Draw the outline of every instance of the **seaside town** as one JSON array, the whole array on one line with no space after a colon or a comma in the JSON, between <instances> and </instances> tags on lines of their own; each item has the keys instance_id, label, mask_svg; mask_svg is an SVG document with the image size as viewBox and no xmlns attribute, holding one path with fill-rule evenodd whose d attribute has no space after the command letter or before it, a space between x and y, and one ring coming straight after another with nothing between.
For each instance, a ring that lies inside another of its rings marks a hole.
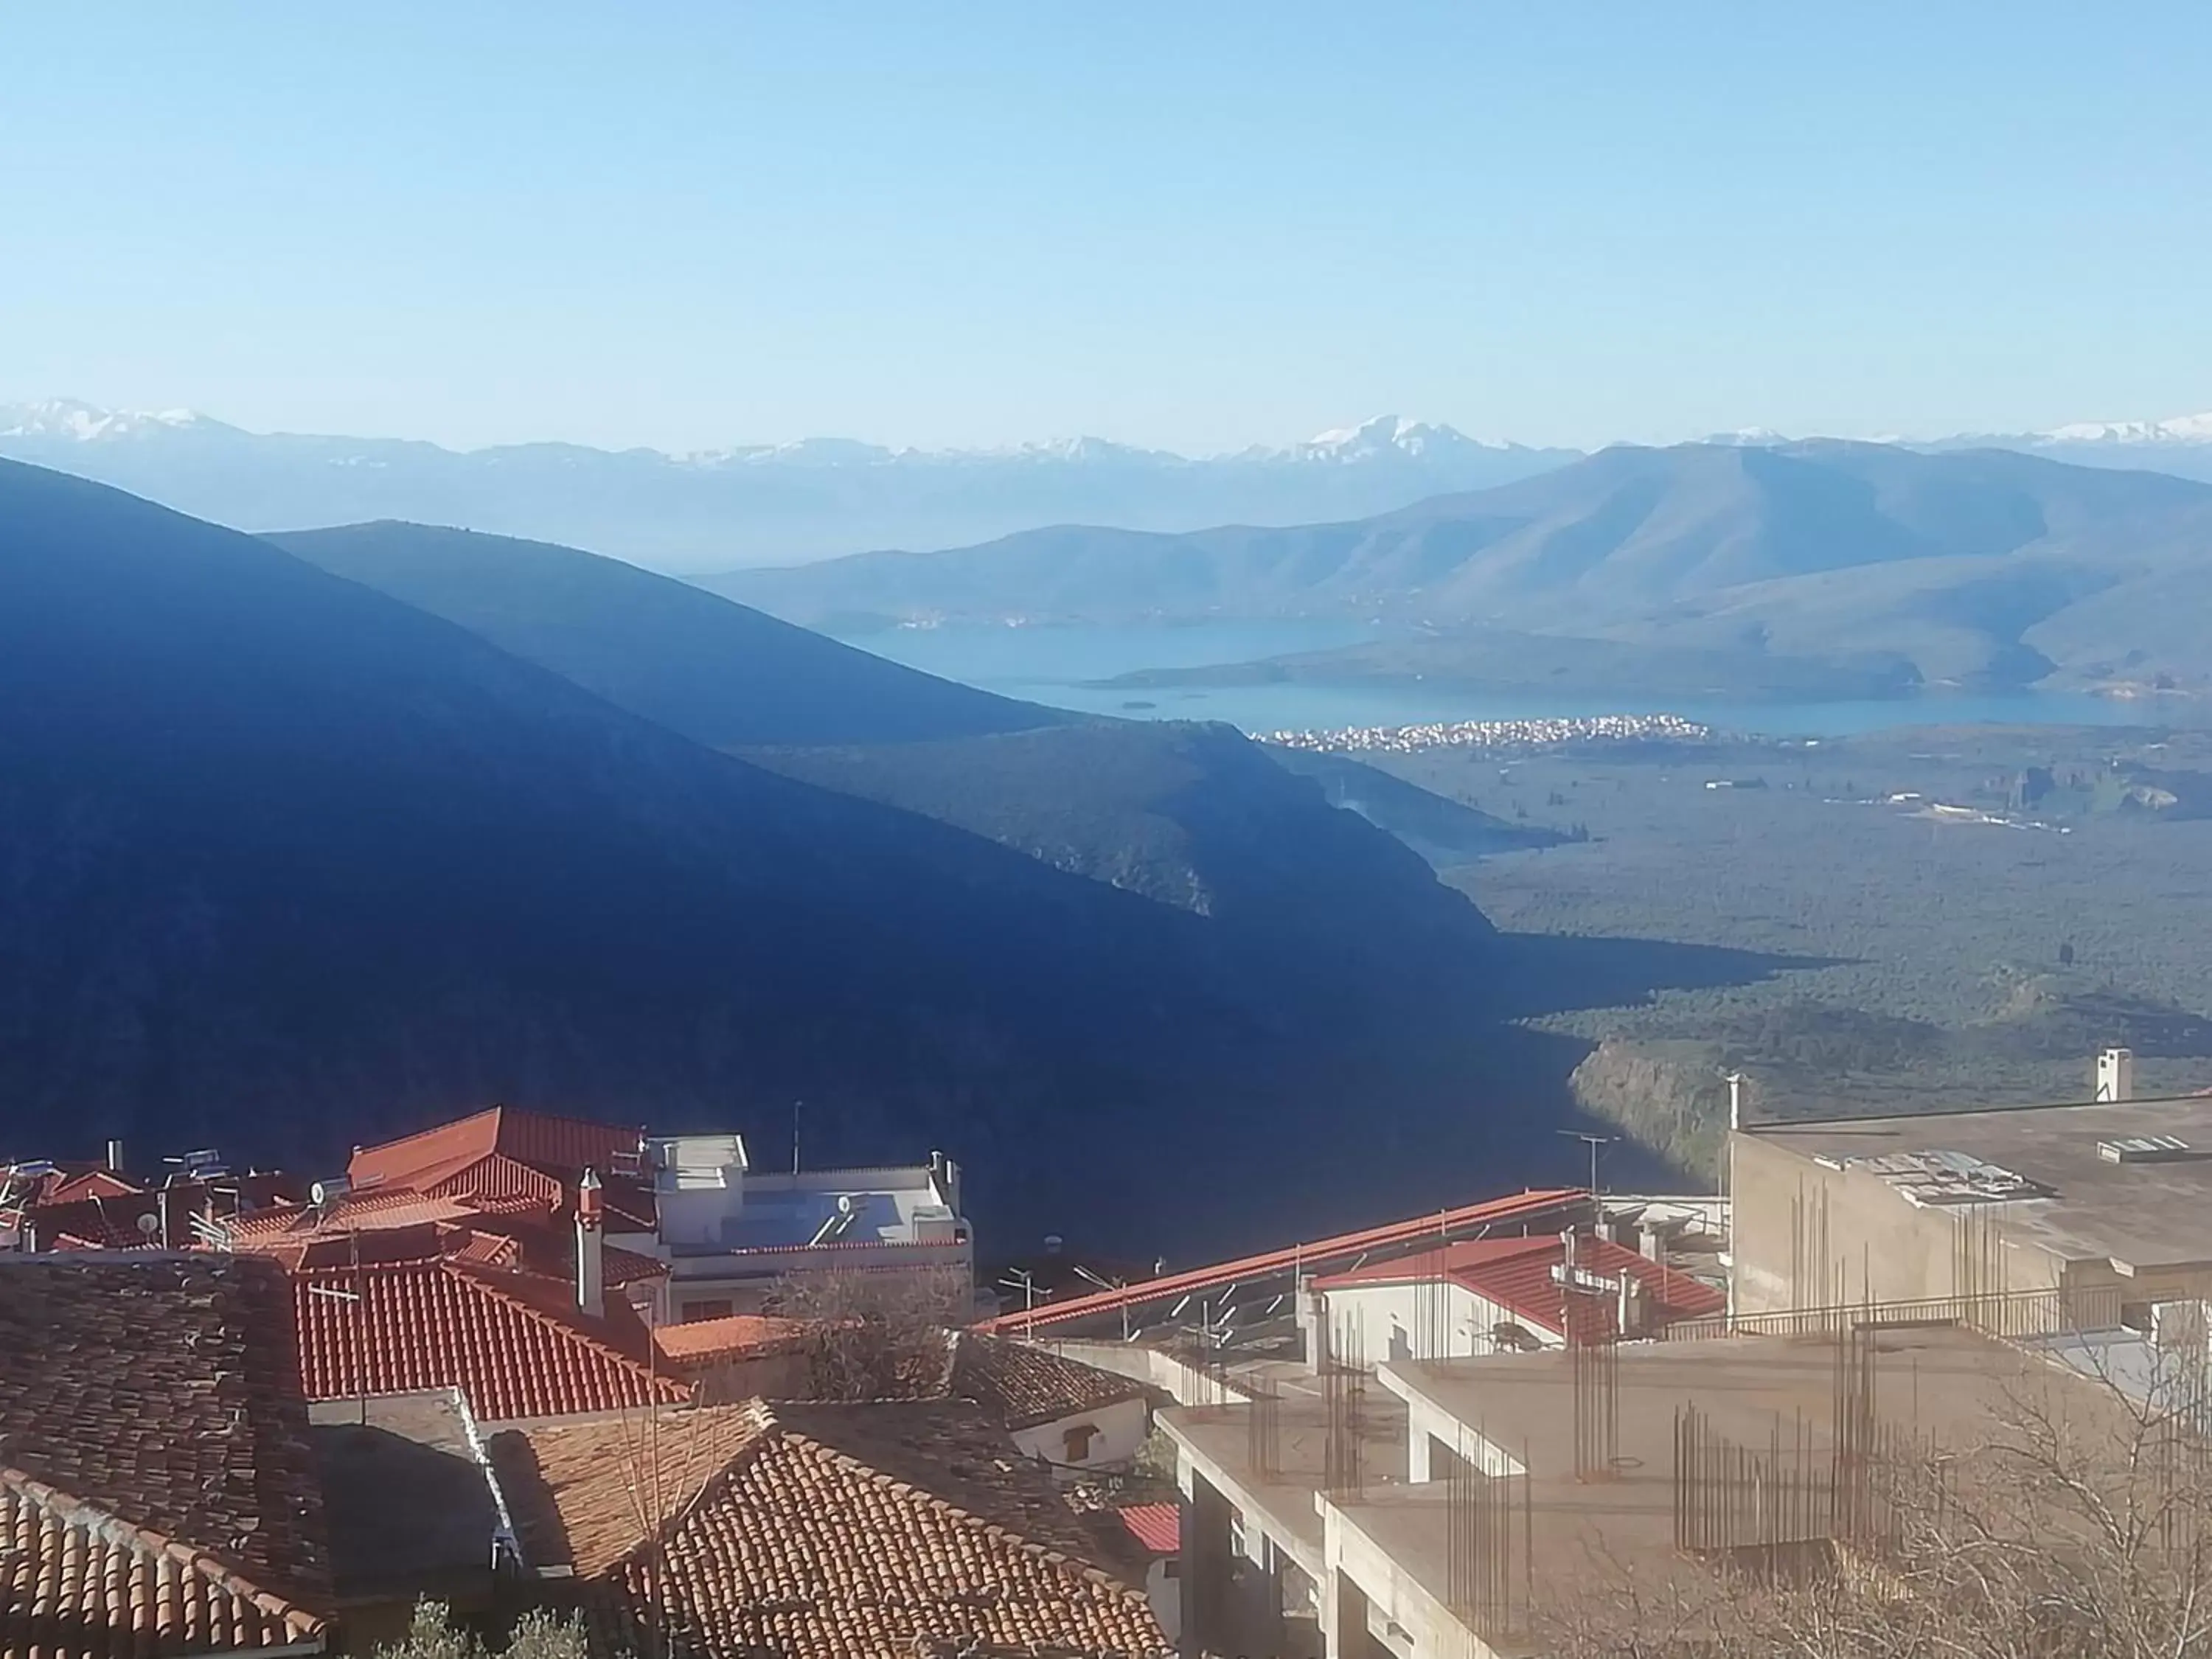
<instances>
[{"instance_id":1,"label":"seaside town","mask_svg":"<svg viewBox=\"0 0 2212 1659\"><path fill-rule=\"evenodd\" d=\"M1715 1643L1763 1602L1877 1567L1887 1601L1958 1590L1942 1574L1971 1503L1977 1546L2059 1553L2082 1573L2133 1572L2144 1618L2212 1556L2207 1303L2212 1286L2212 1097L2138 1098L2129 1052L2097 1055L2089 1103L1826 1122L1733 1122L1724 1194L1471 1189L1462 1205L1192 1267L1123 1263L975 1237L957 1162L823 1170L757 1169L741 1133L680 1135L495 1107L353 1155L343 1175L307 1181L217 1152L22 1160L0 1169L0 1654L10 1659L434 1652L450 1620L536 1653L750 1656L1279 1655L1284 1659L1622 1651L1600 1615L1660 1595ZM2051 1507L2124 1494L2162 1519L2119 1541Z\"/></svg>"},{"instance_id":2,"label":"seaside town","mask_svg":"<svg viewBox=\"0 0 2212 1659\"><path fill-rule=\"evenodd\" d=\"M1715 735L1711 726L1669 714L1653 714L1425 723L1272 732L1260 736L1257 740L1278 747L1326 752L1376 751L1408 754L1442 747L1502 752L1527 752L1596 744L1706 742Z\"/></svg>"}]
</instances>

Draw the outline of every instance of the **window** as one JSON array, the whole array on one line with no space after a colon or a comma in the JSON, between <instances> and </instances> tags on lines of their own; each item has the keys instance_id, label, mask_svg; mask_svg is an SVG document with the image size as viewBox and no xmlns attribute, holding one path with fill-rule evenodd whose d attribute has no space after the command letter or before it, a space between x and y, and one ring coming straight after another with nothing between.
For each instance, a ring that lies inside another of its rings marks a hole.
<instances>
[{"instance_id":1,"label":"window","mask_svg":"<svg viewBox=\"0 0 2212 1659\"><path fill-rule=\"evenodd\" d=\"M690 1322L730 1317L733 1312L733 1303L728 1299L686 1301L682 1306L682 1322Z\"/></svg>"},{"instance_id":2,"label":"window","mask_svg":"<svg viewBox=\"0 0 2212 1659\"><path fill-rule=\"evenodd\" d=\"M1099 1432L1095 1425L1084 1424L1069 1427L1063 1433L1063 1441L1066 1453L1065 1461L1071 1463L1085 1462L1089 1459L1091 1443Z\"/></svg>"}]
</instances>

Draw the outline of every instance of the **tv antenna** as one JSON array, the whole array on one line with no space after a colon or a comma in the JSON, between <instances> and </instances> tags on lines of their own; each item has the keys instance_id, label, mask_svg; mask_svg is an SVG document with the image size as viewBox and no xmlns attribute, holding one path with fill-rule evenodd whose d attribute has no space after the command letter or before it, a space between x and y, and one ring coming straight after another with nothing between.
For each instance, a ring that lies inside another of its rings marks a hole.
<instances>
[{"instance_id":1,"label":"tv antenna","mask_svg":"<svg viewBox=\"0 0 2212 1659\"><path fill-rule=\"evenodd\" d=\"M1599 1160L1601 1149L1615 1141L1618 1137L1581 1131L1561 1129L1557 1132L1560 1135L1583 1142L1589 1148L1589 1190L1594 1199L1599 1193Z\"/></svg>"}]
</instances>

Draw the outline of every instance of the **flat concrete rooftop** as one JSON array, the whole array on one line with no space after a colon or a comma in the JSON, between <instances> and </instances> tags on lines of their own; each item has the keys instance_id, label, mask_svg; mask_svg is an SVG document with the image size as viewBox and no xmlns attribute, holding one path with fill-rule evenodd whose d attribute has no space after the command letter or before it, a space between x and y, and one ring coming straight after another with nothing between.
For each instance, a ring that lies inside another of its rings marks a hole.
<instances>
[{"instance_id":1,"label":"flat concrete rooftop","mask_svg":"<svg viewBox=\"0 0 2212 1659\"><path fill-rule=\"evenodd\" d=\"M1263 1471L1253 1464L1249 1405L1179 1407L1160 1414L1162 1425L1243 1512L1317 1574L1323 1527L1315 1500L1328 1485L1328 1406L1318 1378L1281 1378L1277 1415L1276 1454L1272 1468ZM1407 1474L1407 1409L1371 1377L1365 1382L1362 1416L1361 1458L1364 1481L1376 1488L1404 1485Z\"/></svg>"},{"instance_id":2,"label":"flat concrete rooftop","mask_svg":"<svg viewBox=\"0 0 2212 1659\"><path fill-rule=\"evenodd\" d=\"M1383 1369L1390 1386L1471 1428L1528 1469L1524 1511L1514 1518L1516 1576L1539 1607L1567 1606L1581 1589L1625 1569L1647 1595L1667 1583L1692 1583L1705 1570L1675 1549L1674 1432L1678 1409L1694 1402L1716 1433L1757 1454L1778 1442L1785 1455L1802 1444L1818 1466L1832 1449L1838 1343L1831 1337L1742 1337L1627 1345L1618 1349L1616 1459L1609 1479L1576 1480L1571 1356L1560 1350L1434 1362L1395 1362ZM1965 1451L2002 1436L2004 1422L2022 1412L2124 1434L2124 1413L2106 1389L2069 1367L1954 1325L1883 1327L1875 1331L1875 1415L1951 1449ZM1346 1521L1387 1551L1395 1564L1439 1601L1449 1594L1449 1532L1443 1484L1436 1481L1336 1500Z\"/></svg>"},{"instance_id":3,"label":"flat concrete rooftop","mask_svg":"<svg viewBox=\"0 0 2212 1659\"><path fill-rule=\"evenodd\" d=\"M2041 1195L2008 1198L2000 1206L2004 1227L2069 1261L2107 1258L2138 1269L2212 1263L2212 1096L2170 1101L1966 1111L1749 1127L1739 1132L1750 1139L1834 1166L1859 1167L1901 1155L1952 1152L2009 1171L2039 1188ZM2160 1136L2177 1137L2186 1147L2171 1161L2114 1164L2100 1155L2099 1143Z\"/></svg>"},{"instance_id":4,"label":"flat concrete rooftop","mask_svg":"<svg viewBox=\"0 0 2212 1659\"><path fill-rule=\"evenodd\" d=\"M1582 1492L1617 1489L1620 1500L1636 1504L1638 1478L1655 1480L1661 1512L1668 1512L1676 1412L1694 1402L1717 1433L1739 1443L1764 1449L1778 1431L1793 1446L1802 1426L1808 1444L1824 1450L1831 1444L1839 1344L1818 1335L1737 1337L1693 1341L1625 1344L1616 1349L1617 1454L1622 1480L1577 1489ZM2039 1386L2072 1389L2077 1380L2043 1360L1954 1324L1883 1326L1875 1333L1876 1415L1947 1443L1964 1444L1985 1436L2002 1408ZM1548 1486L1575 1483L1571 1356L1563 1349L1440 1361L1394 1362L1383 1367L1383 1381L1473 1430L1529 1469L1540 1497Z\"/></svg>"}]
</instances>

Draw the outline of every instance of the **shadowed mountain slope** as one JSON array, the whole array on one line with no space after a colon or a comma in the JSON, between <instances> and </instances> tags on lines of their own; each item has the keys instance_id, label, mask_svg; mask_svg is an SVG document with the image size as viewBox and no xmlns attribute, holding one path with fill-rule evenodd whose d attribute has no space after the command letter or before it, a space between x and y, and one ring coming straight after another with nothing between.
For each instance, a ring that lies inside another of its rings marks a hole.
<instances>
[{"instance_id":1,"label":"shadowed mountain slope","mask_svg":"<svg viewBox=\"0 0 2212 1659\"><path fill-rule=\"evenodd\" d=\"M126 1132L164 1144L242 1137L264 1156L319 1157L432 1115L501 1096L699 1124L805 1093L821 1147L901 1155L950 1136L984 1150L1109 1098L1158 1099L1160 1073L1230 1056L1280 1013L1248 1001L1201 919L1062 875L965 833L762 771L646 723L457 629L247 538L56 474L0 465L0 1054L12 1144Z\"/></svg>"},{"instance_id":2,"label":"shadowed mountain slope","mask_svg":"<svg viewBox=\"0 0 2212 1659\"><path fill-rule=\"evenodd\" d=\"M665 1126L743 1127L770 1159L793 1099L805 1098L810 1154L827 1160L912 1157L942 1144L969 1161L978 1212L1006 1237L1062 1228L1151 1249L1249 1240L1293 1204L1321 1224L1550 1173L1565 1066L1487 1019L1500 945L1468 905L1439 904L1413 857L1229 735L1183 729L1194 769L1257 765L1249 789L1189 799L1158 750L1117 761L1112 726L1075 759L1086 782L1126 763L1149 782L1118 792L1124 826L1073 850L1080 877L961 829L763 769L641 719L457 627L250 538L61 475L0 463L0 1083L9 1152L68 1153L112 1133L316 1164L355 1143L499 1098ZM1102 862L1152 820L1207 882L1205 903L1117 888ZM1271 872L1243 851L1284 824L1303 824ZM1018 845L1027 808L978 826ZM1050 728L963 743L1043 746ZM792 769L832 769L823 750L788 750ZM1271 914L1290 890L1313 895L1304 913ZM1346 1143L1346 1103L1358 1103L1363 1133ZM1346 940L1333 955L1315 944L1339 921Z\"/></svg>"},{"instance_id":3,"label":"shadowed mountain slope","mask_svg":"<svg viewBox=\"0 0 2212 1659\"><path fill-rule=\"evenodd\" d=\"M1333 810L1319 790L1228 726L1083 719L990 696L906 669L620 562L550 546L409 526L380 525L271 538L328 568L461 624L640 714L785 774L958 825L1066 871L1214 919L1224 945L1262 978L1364 957L1370 973L1394 974L1417 961L1436 938L1473 939L1486 931L1478 915L1391 838L1354 814ZM1345 981L1339 998L1367 1000L1374 986ZM1306 954L1281 955L1296 940Z\"/></svg>"},{"instance_id":4,"label":"shadowed mountain slope","mask_svg":"<svg viewBox=\"0 0 2212 1659\"><path fill-rule=\"evenodd\" d=\"M1015 731L1059 722L1064 715L914 671L629 564L552 544L394 521L272 535L265 538L323 568L460 624L513 654L542 664L621 707L715 748L766 744L889 743Z\"/></svg>"}]
</instances>

